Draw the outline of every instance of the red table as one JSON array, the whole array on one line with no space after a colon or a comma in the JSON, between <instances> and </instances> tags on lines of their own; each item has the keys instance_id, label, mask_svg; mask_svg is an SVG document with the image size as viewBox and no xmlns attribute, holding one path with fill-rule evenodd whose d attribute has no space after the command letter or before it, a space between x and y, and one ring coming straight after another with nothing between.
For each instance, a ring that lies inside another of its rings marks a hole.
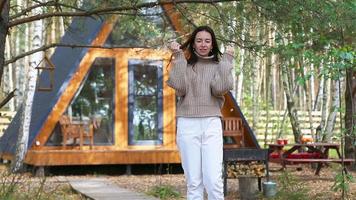
<instances>
[{"instance_id":1,"label":"red table","mask_svg":"<svg viewBox=\"0 0 356 200\"><path fill-rule=\"evenodd\" d=\"M290 144L286 145L276 144L269 144L269 154L270 162L276 162L281 163L284 170L287 164L308 163L317 163L318 165L315 174L318 175L323 165L330 162L341 163L343 162L348 164L355 161L352 159L348 159L342 158L339 149L341 145L334 143L314 143L300 144ZM329 149L335 149L338 155L338 159L333 158L329 158ZM284 147L291 147L288 149Z\"/></svg>"}]
</instances>

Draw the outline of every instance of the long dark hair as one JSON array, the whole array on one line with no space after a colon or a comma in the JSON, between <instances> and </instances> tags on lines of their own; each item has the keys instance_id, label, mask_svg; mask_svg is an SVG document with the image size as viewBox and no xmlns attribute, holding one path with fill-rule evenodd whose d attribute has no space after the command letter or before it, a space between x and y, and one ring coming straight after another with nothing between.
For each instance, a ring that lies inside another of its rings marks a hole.
<instances>
[{"instance_id":1,"label":"long dark hair","mask_svg":"<svg viewBox=\"0 0 356 200\"><path fill-rule=\"evenodd\" d=\"M209 56L212 56L213 54L213 61L218 62L219 62L220 57L222 54L219 49L214 31L208 26L199 26L194 30L186 42L182 44L180 48L183 50L187 49L188 51L188 55L187 62L192 65L193 65L198 61L198 57L194 52L193 46L194 44L195 38L198 32L203 31L209 32L212 38L212 49L210 53L209 52Z\"/></svg>"}]
</instances>

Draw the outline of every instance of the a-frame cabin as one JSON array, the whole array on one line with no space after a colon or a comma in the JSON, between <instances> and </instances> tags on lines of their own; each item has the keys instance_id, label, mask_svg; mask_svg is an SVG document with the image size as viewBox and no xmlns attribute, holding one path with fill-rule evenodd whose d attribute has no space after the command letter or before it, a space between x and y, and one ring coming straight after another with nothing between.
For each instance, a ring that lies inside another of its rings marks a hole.
<instances>
[{"instance_id":1,"label":"a-frame cabin","mask_svg":"<svg viewBox=\"0 0 356 200\"><path fill-rule=\"evenodd\" d=\"M54 82L50 83L50 73L43 72L39 78L39 86L53 84L51 89L41 90L36 91L33 104L28 149L24 163L35 166L84 165L124 164L181 163L175 141L176 124L175 119L175 92L165 84L168 77L170 52L160 49L142 48L143 44L153 36L142 36L135 32L135 28L121 27L120 18L114 18L103 20L90 17L74 18L74 20L60 42L64 44L102 46L106 48L79 48L57 47L50 60L54 65ZM236 144L229 144L233 148L260 148L255 137L232 95L229 93L225 95L226 101L222 110L224 117L231 117L239 119L243 125L240 133L243 137L233 135L226 140ZM7 160L11 160L15 153L15 146L20 126L20 117L22 113L21 108L0 140L0 157ZM162 26L163 20L169 21L172 28L167 34L183 33L180 23L179 15L174 12L173 5L166 4L162 7L166 19L147 18Z\"/></svg>"}]
</instances>

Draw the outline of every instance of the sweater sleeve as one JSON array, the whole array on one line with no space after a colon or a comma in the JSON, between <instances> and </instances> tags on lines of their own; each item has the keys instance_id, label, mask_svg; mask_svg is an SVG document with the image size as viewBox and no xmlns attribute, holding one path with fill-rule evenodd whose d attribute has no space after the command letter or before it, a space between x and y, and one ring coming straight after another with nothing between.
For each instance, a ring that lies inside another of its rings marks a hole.
<instances>
[{"instance_id":1,"label":"sweater sleeve","mask_svg":"<svg viewBox=\"0 0 356 200\"><path fill-rule=\"evenodd\" d=\"M218 69L214 75L214 76L211 82L211 86L212 94L215 96L220 96L224 95L228 91L233 89L233 78L232 73L233 65L232 60L233 62L233 56L229 54L225 53L222 57L221 61L219 63Z\"/></svg>"},{"instance_id":2,"label":"sweater sleeve","mask_svg":"<svg viewBox=\"0 0 356 200\"><path fill-rule=\"evenodd\" d=\"M166 82L171 88L175 89L177 97L178 96L184 96L186 93L186 78L187 62L185 58L184 54L182 50L180 50L173 53L174 58L172 62L172 66L173 66L169 74L169 78L167 82Z\"/></svg>"}]
</instances>

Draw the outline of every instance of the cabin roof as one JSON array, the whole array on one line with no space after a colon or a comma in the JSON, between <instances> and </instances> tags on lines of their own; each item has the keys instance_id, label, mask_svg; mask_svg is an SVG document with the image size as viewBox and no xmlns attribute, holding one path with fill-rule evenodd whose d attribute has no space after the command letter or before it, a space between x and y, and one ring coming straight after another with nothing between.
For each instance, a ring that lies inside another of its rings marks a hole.
<instances>
[{"instance_id":1,"label":"cabin roof","mask_svg":"<svg viewBox=\"0 0 356 200\"><path fill-rule=\"evenodd\" d=\"M64 90L67 86L70 79L78 67L80 62L89 49L86 48L57 47L51 59L52 63L55 65L54 76L55 75L53 89L50 91L40 91L36 90L34 97L32 113L28 146L29 149L45 121ZM88 17L78 17L73 19L72 23L61 40L61 44L81 45L83 46L90 45L100 31L104 21L98 18ZM20 108L9 126L4 133L4 134L0 139L0 153L8 153L13 154L15 151L15 147L20 127L20 119L23 112L23 108ZM48 79L48 74L41 73L41 79Z\"/></svg>"}]
</instances>

